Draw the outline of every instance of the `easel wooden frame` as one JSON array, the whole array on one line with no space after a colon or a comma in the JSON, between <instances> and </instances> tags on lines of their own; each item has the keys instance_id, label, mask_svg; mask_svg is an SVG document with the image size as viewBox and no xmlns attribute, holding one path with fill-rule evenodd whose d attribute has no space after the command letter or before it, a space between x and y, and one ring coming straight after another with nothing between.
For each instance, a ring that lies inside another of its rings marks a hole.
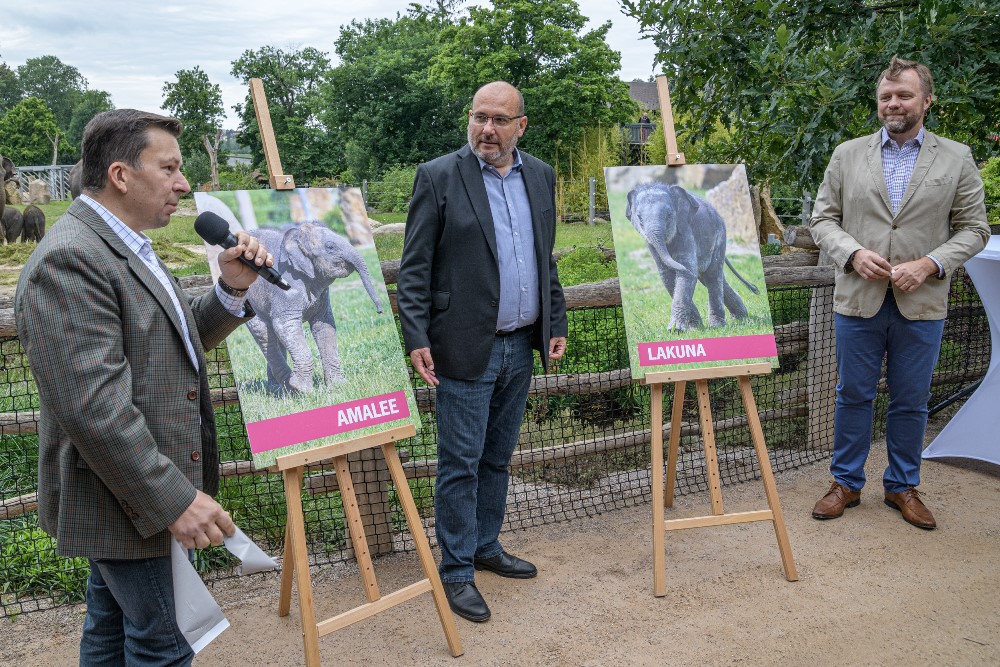
<instances>
[{"instance_id":1,"label":"easel wooden frame","mask_svg":"<svg viewBox=\"0 0 1000 667\"><path fill-rule=\"evenodd\" d=\"M787 581L794 581L798 578L756 404L750 383L750 376L771 373L770 363L752 364L647 373L643 381L651 388L651 479L653 502L654 596L666 596L666 578L665 537L667 531L762 521L772 521L785 574ZM708 379L737 377L764 486L769 509L726 514L723 506L712 416L708 390ZM711 502L711 515L681 519L665 520L665 508L673 507L683 406L686 382L694 379L697 391L699 414ZM668 167L685 165L684 155L678 151L666 76L658 76L657 87L664 126ZM674 383L674 390L665 480L663 453L663 383Z\"/></svg>"},{"instance_id":2,"label":"easel wooden frame","mask_svg":"<svg viewBox=\"0 0 1000 667\"><path fill-rule=\"evenodd\" d=\"M278 612L283 617L290 613L293 577L297 588L305 657L307 667L320 667L319 638L403 603L423 593L431 593L451 655L458 658L464 651L409 485L395 446L396 441L416 435L415 426L407 425L337 443L320 446L306 451L277 457L274 469L282 472L287 512ZM302 500L304 466L333 459L346 519L367 603L317 623L312 593ZM382 596L376 579L347 457L352 453L377 447L381 449L412 537L425 578L387 595ZM293 177L283 175L261 79L251 79L251 92L271 177L271 186L276 189L294 189Z\"/></svg>"}]
</instances>

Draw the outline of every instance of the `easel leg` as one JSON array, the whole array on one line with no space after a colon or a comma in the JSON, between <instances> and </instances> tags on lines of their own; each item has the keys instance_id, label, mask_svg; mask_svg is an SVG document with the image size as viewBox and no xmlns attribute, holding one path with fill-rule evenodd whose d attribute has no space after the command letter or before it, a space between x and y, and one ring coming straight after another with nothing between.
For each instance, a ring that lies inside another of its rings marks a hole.
<instances>
[{"instance_id":1,"label":"easel leg","mask_svg":"<svg viewBox=\"0 0 1000 667\"><path fill-rule=\"evenodd\" d=\"M295 570L294 550L292 545L291 532L289 528L290 522L286 511L286 524L284 542L284 547L280 588L278 614L280 618L288 615L290 610L292 587L292 582Z\"/></svg>"},{"instance_id":2,"label":"easel leg","mask_svg":"<svg viewBox=\"0 0 1000 667\"><path fill-rule=\"evenodd\" d=\"M685 380L674 383L674 393L671 420L671 428L668 453L666 486L664 499L665 507L672 507L674 498L679 450L679 442L683 409L684 396L686 385Z\"/></svg>"},{"instance_id":3,"label":"easel leg","mask_svg":"<svg viewBox=\"0 0 1000 667\"><path fill-rule=\"evenodd\" d=\"M403 469L393 442L382 443L381 448L393 482L418 554L419 561L431 585L432 596L444 631L451 655L456 658L464 653L451 610L448 604L432 554Z\"/></svg>"},{"instance_id":4,"label":"easel leg","mask_svg":"<svg viewBox=\"0 0 1000 667\"><path fill-rule=\"evenodd\" d=\"M356 557L366 596L369 602L374 602L380 599L380 595L353 484L346 454L334 457L335 469L345 515L345 519Z\"/></svg>"},{"instance_id":5,"label":"easel leg","mask_svg":"<svg viewBox=\"0 0 1000 667\"><path fill-rule=\"evenodd\" d=\"M769 507L773 516L773 524L787 581L796 581L798 578L782 512L778 494L753 393L748 377L739 377L739 384L749 424Z\"/></svg>"},{"instance_id":6,"label":"easel leg","mask_svg":"<svg viewBox=\"0 0 1000 667\"><path fill-rule=\"evenodd\" d=\"M286 527L286 546L290 541L293 560L297 585L305 655L307 667L320 667L320 658L318 646L318 635L312 595L304 523L301 500L302 484L303 480L302 467L295 467L283 471L288 517L288 523Z\"/></svg>"},{"instance_id":7,"label":"easel leg","mask_svg":"<svg viewBox=\"0 0 1000 667\"><path fill-rule=\"evenodd\" d=\"M722 499L720 477L717 458L710 400L708 389L708 381L704 379L697 379L696 385L702 434L704 443L705 461L709 479L709 488L713 515L720 515L724 514Z\"/></svg>"},{"instance_id":8,"label":"easel leg","mask_svg":"<svg viewBox=\"0 0 1000 667\"><path fill-rule=\"evenodd\" d=\"M653 542L654 595L658 597L666 595L665 574L665 519L664 500L662 418L662 384L656 383L650 385L651 405L651 484L653 497L652 502Z\"/></svg>"}]
</instances>

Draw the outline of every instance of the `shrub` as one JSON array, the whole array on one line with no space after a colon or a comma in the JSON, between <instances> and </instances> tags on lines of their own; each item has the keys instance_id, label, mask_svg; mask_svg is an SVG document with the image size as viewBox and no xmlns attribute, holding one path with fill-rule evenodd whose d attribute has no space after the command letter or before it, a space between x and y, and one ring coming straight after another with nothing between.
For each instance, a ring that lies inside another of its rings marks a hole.
<instances>
[{"instance_id":1,"label":"shrub","mask_svg":"<svg viewBox=\"0 0 1000 667\"><path fill-rule=\"evenodd\" d=\"M608 260L603 253L593 248L585 247L574 250L561 257L557 264L560 282L564 287L568 286L600 281L617 276L617 264L615 260Z\"/></svg>"}]
</instances>

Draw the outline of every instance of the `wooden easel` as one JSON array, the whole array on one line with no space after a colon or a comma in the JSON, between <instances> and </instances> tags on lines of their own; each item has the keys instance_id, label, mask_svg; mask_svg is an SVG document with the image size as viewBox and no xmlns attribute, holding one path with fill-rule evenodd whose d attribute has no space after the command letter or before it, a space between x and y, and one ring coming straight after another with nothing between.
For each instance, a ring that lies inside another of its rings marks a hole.
<instances>
[{"instance_id":1,"label":"wooden easel","mask_svg":"<svg viewBox=\"0 0 1000 667\"><path fill-rule=\"evenodd\" d=\"M416 435L416 427L409 425L276 458L275 469L282 472L287 512L278 614L283 617L290 613L293 576L297 587L305 656L307 667L320 667L318 638L398 605L426 592L431 593L452 656L457 657L464 652L425 533L395 446L396 441ZM316 621L312 594L302 501L304 466L332 459L342 499L348 532L351 538L367 602L346 612L320 622ZM379 590L349 467L348 454L380 446L408 525L425 578L402 589L383 596ZM295 189L292 176L283 175L261 79L251 79L251 92L270 173L271 186L276 189Z\"/></svg>"},{"instance_id":2,"label":"wooden easel","mask_svg":"<svg viewBox=\"0 0 1000 667\"><path fill-rule=\"evenodd\" d=\"M651 476L653 506L654 596L666 596L665 566L665 531L763 521L772 521L787 581L794 581L798 578L759 417L749 378L753 375L771 373L770 363L753 364L648 373L643 380L651 389ZM737 377L764 486L769 509L726 514L723 508L721 488L708 386L708 379ZM695 380L711 502L711 515L681 519L665 520L665 508L673 506L684 396L688 380ZM678 151L666 77L658 76L657 84L666 141L668 166L685 165L684 155ZM663 383L675 383L665 481L663 454Z\"/></svg>"}]
</instances>

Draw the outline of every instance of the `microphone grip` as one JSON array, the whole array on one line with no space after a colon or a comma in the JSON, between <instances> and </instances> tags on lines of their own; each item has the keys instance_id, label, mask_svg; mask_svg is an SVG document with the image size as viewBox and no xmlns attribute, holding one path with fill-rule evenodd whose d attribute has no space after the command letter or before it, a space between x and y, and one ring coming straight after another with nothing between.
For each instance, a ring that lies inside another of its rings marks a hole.
<instances>
[{"instance_id":1,"label":"microphone grip","mask_svg":"<svg viewBox=\"0 0 1000 667\"><path fill-rule=\"evenodd\" d=\"M238 259L244 264L256 272L258 276L286 291L290 289L290 285L283 280L278 272L272 267L266 265L258 265L241 254ZM234 235L228 234L226 238L219 244L223 248L228 249L236 246L238 242Z\"/></svg>"}]
</instances>

